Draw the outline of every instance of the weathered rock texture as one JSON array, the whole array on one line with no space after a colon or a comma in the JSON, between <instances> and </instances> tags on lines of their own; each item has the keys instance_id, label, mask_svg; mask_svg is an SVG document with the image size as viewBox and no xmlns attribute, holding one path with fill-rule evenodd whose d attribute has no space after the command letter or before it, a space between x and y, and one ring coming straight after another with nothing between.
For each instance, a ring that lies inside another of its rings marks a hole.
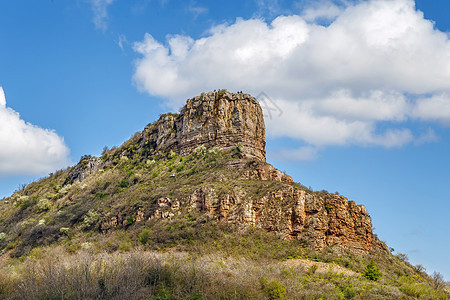
<instances>
[{"instance_id":1,"label":"weathered rock texture","mask_svg":"<svg viewBox=\"0 0 450 300\"><path fill-rule=\"evenodd\" d=\"M256 158L265 162L265 128L262 110L256 99L249 94L233 93L224 90L217 92L211 92L189 99L179 114L163 114L158 121L146 127L144 131L137 137L137 148L150 154L160 150L166 152L173 151L184 156L196 148L203 146L207 149L214 147L223 148L235 148L237 156L249 158Z\"/></svg>"},{"instance_id":2,"label":"weathered rock texture","mask_svg":"<svg viewBox=\"0 0 450 300\"><path fill-rule=\"evenodd\" d=\"M76 166L72 168L64 184L65 185L75 183L73 182L78 181L80 182L89 175L97 172L102 163L101 159L97 157L88 156L84 156Z\"/></svg>"},{"instance_id":3,"label":"weathered rock texture","mask_svg":"<svg viewBox=\"0 0 450 300\"><path fill-rule=\"evenodd\" d=\"M344 196L321 192L314 192L299 188L287 175L271 177L264 175L265 179L261 179L260 175L255 175L249 178L247 170L243 170L240 180L260 181L261 188L266 190L260 195L248 192L240 185L225 191L216 188L212 185L200 186L189 195L179 198L164 197L158 198L152 206L135 208L127 212L120 211L117 215L107 217L101 225L101 231L107 231L114 228L118 224L125 224L130 214L141 216L136 222L157 219L166 219L183 214L195 212L205 213L214 219L227 222L258 227L270 232L276 232L283 235L288 240L300 240L307 246L319 250L329 247L338 247L355 251L367 252L373 250L386 250L386 246L373 235L371 220L364 205L358 205L353 201L349 201ZM251 161L246 166L257 163ZM233 167L242 168L242 164ZM266 188L273 184L275 188ZM254 174L260 174L257 170Z\"/></svg>"},{"instance_id":4,"label":"weathered rock texture","mask_svg":"<svg viewBox=\"0 0 450 300\"><path fill-rule=\"evenodd\" d=\"M191 208L203 211L222 220L240 224L247 224L283 234L288 239L297 239L319 251L328 246L338 246L352 250L369 251L375 248L383 248L383 245L376 240L372 232L372 225L370 217L363 205L358 205L353 201L348 201L345 197L333 194L315 195L302 190L298 190L291 186L287 186L269 193L269 195L258 198L250 196L243 190L236 188L228 194L218 196L213 188L201 188L195 191L186 201Z\"/></svg>"}]
</instances>

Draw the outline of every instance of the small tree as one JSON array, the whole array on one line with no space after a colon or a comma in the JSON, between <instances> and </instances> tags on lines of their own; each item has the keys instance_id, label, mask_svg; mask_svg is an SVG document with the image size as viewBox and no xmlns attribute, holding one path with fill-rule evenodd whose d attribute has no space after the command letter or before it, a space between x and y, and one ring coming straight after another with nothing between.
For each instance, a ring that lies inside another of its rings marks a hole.
<instances>
[{"instance_id":1,"label":"small tree","mask_svg":"<svg viewBox=\"0 0 450 300\"><path fill-rule=\"evenodd\" d=\"M434 272L432 276L433 284L433 285L436 290L441 289L445 286L445 282L443 278L442 274L438 273L439 272Z\"/></svg>"},{"instance_id":2,"label":"small tree","mask_svg":"<svg viewBox=\"0 0 450 300\"><path fill-rule=\"evenodd\" d=\"M375 265L373 260L371 260L369 264L366 266L364 276L370 280L375 281L377 281L381 275L382 274L380 270Z\"/></svg>"}]
</instances>

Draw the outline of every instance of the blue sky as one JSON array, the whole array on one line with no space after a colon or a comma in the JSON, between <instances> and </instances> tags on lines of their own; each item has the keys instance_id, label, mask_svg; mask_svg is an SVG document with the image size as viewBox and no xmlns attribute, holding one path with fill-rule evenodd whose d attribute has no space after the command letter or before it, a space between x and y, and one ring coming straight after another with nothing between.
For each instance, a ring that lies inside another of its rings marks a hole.
<instances>
[{"instance_id":1,"label":"blue sky","mask_svg":"<svg viewBox=\"0 0 450 300\"><path fill-rule=\"evenodd\" d=\"M295 180L316 190L336 191L367 207L379 237L398 252L406 253L413 264L423 264L429 272L438 271L450 280L450 263L448 257L450 242L446 228L450 203L447 188L449 182L450 118L450 4L447 0L287 1L250 0L246 1L105 0L43 1L0 1L0 197L8 196L20 185L72 164L85 154L100 155L103 146L118 146L162 113L178 110L188 97L215 89L243 90L256 96L263 92L270 98L269 107L280 108L281 114L266 115L268 161L293 176Z\"/></svg>"}]
</instances>

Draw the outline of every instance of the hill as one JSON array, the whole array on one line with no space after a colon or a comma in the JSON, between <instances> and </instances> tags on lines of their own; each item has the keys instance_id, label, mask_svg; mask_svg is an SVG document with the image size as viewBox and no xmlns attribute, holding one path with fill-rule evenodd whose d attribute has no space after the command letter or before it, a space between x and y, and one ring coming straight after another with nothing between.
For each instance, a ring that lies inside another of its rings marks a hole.
<instances>
[{"instance_id":1,"label":"hill","mask_svg":"<svg viewBox=\"0 0 450 300\"><path fill-rule=\"evenodd\" d=\"M371 220L364 206L348 200L343 196L321 191L311 191L265 161L265 131L262 110L252 95L222 91L202 94L189 100L178 114L165 114L118 148L106 149L101 157L84 156L77 165L32 183L0 202L0 299L122 299L126 297L137 299L207 299L252 298L326 299L363 298L389 299L426 297L434 299L447 299L449 295L440 276L429 277L421 266L411 266L402 255L393 255L386 245L373 234Z\"/></svg>"}]
</instances>

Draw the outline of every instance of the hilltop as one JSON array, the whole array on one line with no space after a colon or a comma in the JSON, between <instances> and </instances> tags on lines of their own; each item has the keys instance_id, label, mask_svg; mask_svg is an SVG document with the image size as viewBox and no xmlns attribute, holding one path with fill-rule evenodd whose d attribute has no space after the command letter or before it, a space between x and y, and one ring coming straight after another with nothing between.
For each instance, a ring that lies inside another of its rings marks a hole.
<instances>
[{"instance_id":1,"label":"hilltop","mask_svg":"<svg viewBox=\"0 0 450 300\"><path fill-rule=\"evenodd\" d=\"M32 183L0 202L0 268L11 271L12 276L0 275L0 296L14 299L55 298L59 299L132 297L141 299L216 298L308 298L392 298L424 296L439 299L448 297L441 279L429 277L421 267L413 267L401 256L394 256L386 245L373 234L371 219L365 207L340 195L310 190L265 161L265 129L262 111L256 99L249 94L221 91L201 94L189 100L178 114L165 114L119 147L104 151L101 157L84 156L77 165ZM60 282L58 288L52 288L52 282Z\"/></svg>"}]
</instances>

